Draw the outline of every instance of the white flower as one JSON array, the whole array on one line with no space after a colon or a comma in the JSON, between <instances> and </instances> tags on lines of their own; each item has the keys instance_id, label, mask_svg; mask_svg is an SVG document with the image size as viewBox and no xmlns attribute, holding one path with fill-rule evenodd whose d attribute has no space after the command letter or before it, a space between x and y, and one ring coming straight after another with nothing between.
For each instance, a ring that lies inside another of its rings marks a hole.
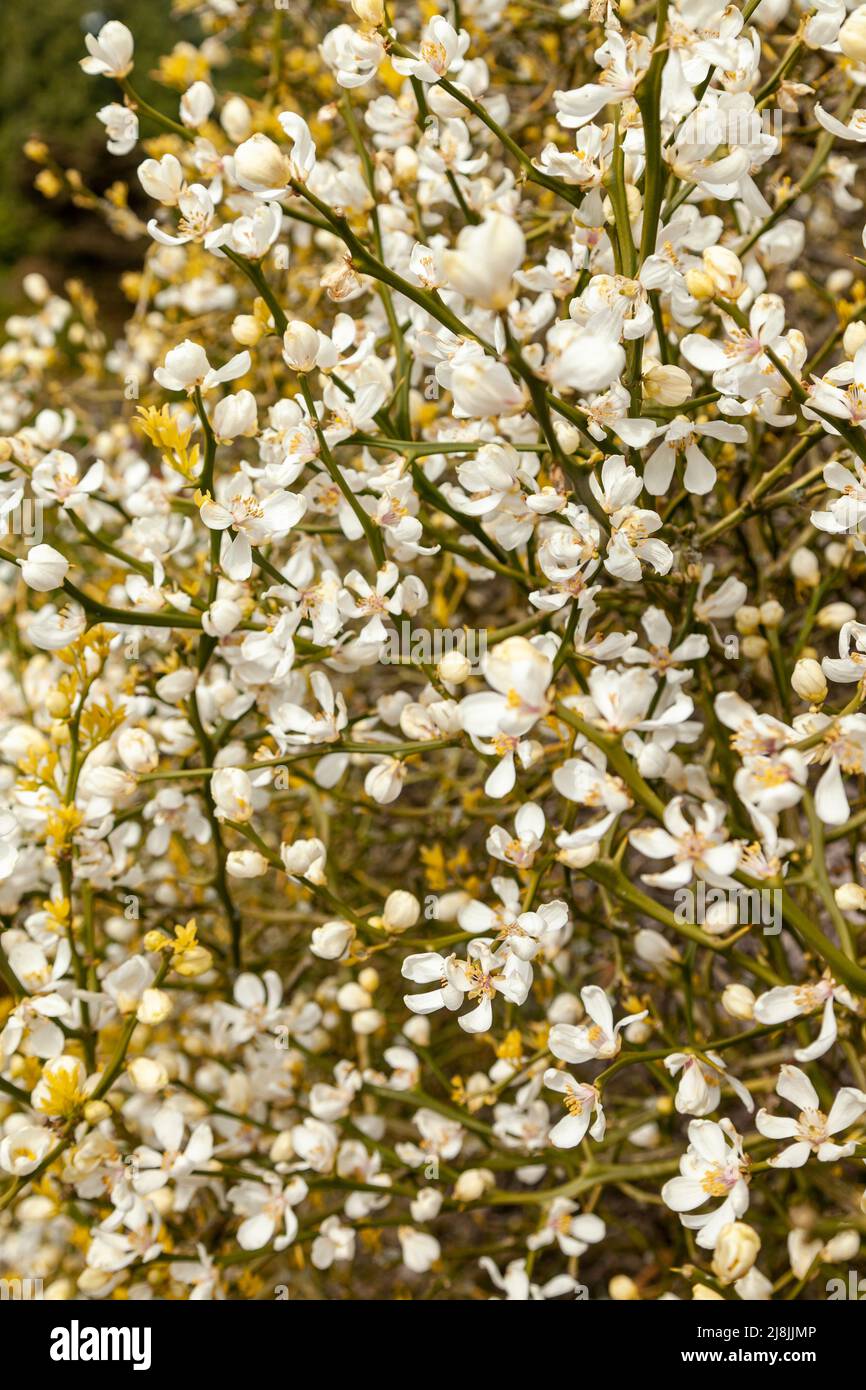
<instances>
[{"instance_id":1,"label":"white flower","mask_svg":"<svg viewBox=\"0 0 866 1390\"><path fill-rule=\"evenodd\" d=\"M717 1053L708 1050L701 1057L685 1053L673 1053L664 1059L664 1066L671 1076L679 1075L680 1078L675 1099L677 1113L703 1117L719 1107L722 1084L728 1084L751 1114L755 1106L746 1087L726 1071L722 1060Z\"/></svg>"},{"instance_id":2,"label":"white flower","mask_svg":"<svg viewBox=\"0 0 866 1390\"><path fill-rule=\"evenodd\" d=\"M653 859L674 858L674 865L662 873L642 875L643 881L651 885L671 889L684 887L696 876L717 887L730 888L737 886L732 877L741 860L741 844L728 840L724 824L725 808L717 802L701 803L691 823L684 814L684 799L676 796L664 807L664 828L640 829L630 832L630 842L641 854Z\"/></svg>"},{"instance_id":3,"label":"white flower","mask_svg":"<svg viewBox=\"0 0 866 1390\"><path fill-rule=\"evenodd\" d=\"M461 294L486 308L503 309L513 300L513 278L525 255L525 238L515 219L493 212L476 226L465 227L458 236L456 250L442 253L440 263L447 282Z\"/></svg>"},{"instance_id":4,"label":"white flower","mask_svg":"<svg viewBox=\"0 0 866 1390\"><path fill-rule=\"evenodd\" d=\"M625 1016L614 1025L611 1005L604 991L597 986L586 986L581 991L581 1000L592 1022L576 1026L558 1022L551 1028L548 1045L553 1055L561 1060L571 1063L580 1063L596 1059L607 1059L615 1057L621 1049L621 1030L647 1017L647 1011Z\"/></svg>"},{"instance_id":5,"label":"white flower","mask_svg":"<svg viewBox=\"0 0 866 1390\"><path fill-rule=\"evenodd\" d=\"M703 1249L714 1250L723 1227L743 1216L749 1205L748 1162L744 1155L741 1138L728 1120L720 1124L698 1118L689 1124L689 1148L679 1163L681 1176L669 1180L662 1189L662 1199L670 1209L680 1214L682 1225L697 1232L696 1243ZM709 1198L723 1198L721 1204L708 1213L687 1215L706 1203Z\"/></svg>"},{"instance_id":6,"label":"white flower","mask_svg":"<svg viewBox=\"0 0 866 1390\"><path fill-rule=\"evenodd\" d=\"M204 348L189 339L185 340L167 353L164 367L155 368L154 376L158 384L171 391L183 391L190 395L197 389L206 392L223 383L234 380L250 371L251 360L249 352L244 351L232 357L219 369L211 368Z\"/></svg>"},{"instance_id":7,"label":"white flower","mask_svg":"<svg viewBox=\"0 0 866 1390\"><path fill-rule=\"evenodd\" d=\"M139 125L137 116L130 108L117 103L112 103L100 109L97 113L97 118L106 128L107 138L107 147L110 153L119 156L127 154L132 150L137 142L139 133Z\"/></svg>"},{"instance_id":8,"label":"white flower","mask_svg":"<svg viewBox=\"0 0 866 1390\"><path fill-rule=\"evenodd\" d=\"M461 71L470 40L469 34L463 28L458 33L443 16L436 15L427 24L422 35L417 58L391 57L392 65L400 75L414 77L425 83L437 83L441 77Z\"/></svg>"},{"instance_id":9,"label":"white flower","mask_svg":"<svg viewBox=\"0 0 866 1390\"><path fill-rule=\"evenodd\" d=\"M800 1111L797 1120L773 1115L763 1108L756 1115L756 1128L766 1137L776 1139L791 1139L795 1141L768 1160L772 1166L786 1168L799 1167L806 1163L812 1152L821 1162L831 1162L855 1153L856 1143L838 1144L831 1137L855 1123L866 1110L866 1093L853 1087L842 1087L837 1094L828 1115L821 1112L819 1097L808 1077L797 1067L785 1065L780 1068L776 1089L777 1094L797 1107Z\"/></svg>"},{"instance_id":10,"label":"white flower","mask_svg":"<svg viewBox=\"0 0 866 1390\"><path fill-rule=\"evenodd\" d=\"M550 1067L544 1072L543 1082L547 1088L561 1094L567 1113L550 1131L549 1142L555 1147L567 1149L576 1147L583 1139L586 1133L599 1142L604 1138L606 1123L598 1089L592 1084L577 1082L566 1072Z\"/></svg>"},{"instance_id":11,"label":"white flower","mask_svg":"<svg viewBox=\"0 0 866 1390\"><path fill-rule=\"evenodd\" d=\"M24 581L28 586L38 592L47 592L61 586L69 568L69 563L63 555L51 546L46 544L40 544L32 547L24 558L18 561Z\"/></svg>"},{"instance_id":12,"label":"white flower","mask_svg":"<svg viewBox=\"0 0 866 1390\"><path fill-rule=\"evenodd\" d=\"M96 37L89 33L85 35L85 43L89 56L80 60L80 66L87 75L111 76L119 79L124 77L132 70L134 42L130 30L121 22L112 20L104 24Z\"/></svg>"},{"instance_id":13,"label":"white flower","mask_svg":"<svg viewBox=\"0 0 866 1390\"><path fill-rule=\"evenodd\" d=\"M214 802L217 818L245 822L251 818L253 812L252 797L253 793L252 784L247 773L240 768L226 767L213 772L210 782L211 795Z\"/></svg>"},{"instance_id":14,"label":"white flower","mask_svg":"<svg viewBox=\"0 0 866 1390\"><path fill-rule=\"evenodd\" d=\"M852 1012L859 1012L857 1003L846 987L837 983L828 972L815 984L775 987L757 997L754 1006L754 1017L760 1023L766 1025L783 1022L821 1011L821 1024L819 1033L813 1044L793 1050L796 1061L807 1062L816 1060L830 1050L836 1041L837 1027L834 1005L837 1001Z\"/></svg>"},{"instance_id":15,"label":"white flower","mask_svg":"<svg viewBox=\"0 0 866 1390\"><path fill-rule=\"evenodd\" d=\"M24 1124L14 1130L0 1141L0 1169L16 1177L24 1177L34 1172L51 1147L51 1136L48 1129Z\"/></svg>"}]
</instances>

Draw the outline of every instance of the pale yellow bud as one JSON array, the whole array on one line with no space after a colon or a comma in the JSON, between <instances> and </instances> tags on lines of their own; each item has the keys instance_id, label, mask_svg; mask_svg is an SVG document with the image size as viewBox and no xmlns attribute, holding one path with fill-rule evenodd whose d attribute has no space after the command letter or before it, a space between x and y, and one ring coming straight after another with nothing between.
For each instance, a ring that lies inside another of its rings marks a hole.
<instances>
[{"instance_id":1,"label":"pale yellow bud","mask_svg":"<svg viewBox=\"0 0 866 1390\"><path fill-rule=\"evenodd\" d=\"M274 1164L288 1161L294 1157L294 1149L290 1131L286 1130L277 1135L269 1150L269 1157Z\"/></svg>"},{"instance_id":2,"label":"pale yellow bud","mask_svg":"<svg viewBox=\"0 0 866 1390\"><path fill-rule=\"evenodd\" d=\"M724 1301L723 1295L703 1284L697 1284L693 1290L693 1300L698 1301Z\"/></svg>"},{"instance_id":3,"label":"pale yellow bud","mask_svg":"<svg viewBox=\"0 0 866 1390\"><path fill-rule=\"evenodd\" d=\"M85 1121L94 1126L110 1116L111 1112L110 1107L104 1101L98 1100L91 1100L86 1103L83 1110Z\"/></svg>"},{"instance_id":4,"label":"pale yellow bud","mask_svg":"<svg viewBox=\"0 0 866 1390\"><path fill-rule=\"evenodd\" d=\"M735 253L725 247L715 246L709 248L702 253L704 270L710 276L715 288L715 292L726 298L735 299L741 295L745 287L741 262Z\"/></svg>"},{"instance_id":5,"label":"pale yellow bud","mask_svg":"<svg viewBox=\"0 0 866 1390\"><path fill-rule=\"evenodd\" d=\"M478 1200L484 1193L488 1189L496 1185L493 1173L486 1169L469 1169L460 1174L454 1188L454 1199L460 1202L466 1202Z\"/></svg>"},{"instance_id":6,"label":"pale yellow bud","mask_svg":"<svg viewBox=\"0 0 866 1390\"><path fill-rule=\"evenodd\" d=\"M720 1231L715 1249L712 1265L713 1272L722 1283L727 1285L744 1276L753 1267L761 1246L761 1241L756 1231L745 1222L737 1221L725 1225Z\"/></svg>"},{"instance_id":7,"label":"pale yellow bud","mask_svg":"<svg viewBox=\"0 0 866 1390\"><path fill-rule=\"evenodd\" d=\"M383 917L386 926L392 930L402 931L414 926L420 915L420 905L417 898L410 892L398 889L389 894L384 906Z\"/></svg>"},{"instance_id":8,"label":"pale yellow bud","mask_svg":"<svg viewBox=\"0 0 866 1390\"><path fill-rule=\"evenodd\" d=\"M811 588L817 587L820 581L821 574L819 561L815 553L806 547L799 547L791 554L790 565L790 571L793 577L801 583Z\"/></svg>"},{"instance_id":9,"label":"pale yellow bud","mask_svg":"<svg viewBox=\"0 0 866 1390\"><path fill-rule=\"evenodd\" d=\"M127 1068L127 1073L135 1088L145 1094L154 1094L164 1088L168 1083L168 1074L162 1064L150 1058L140 1057L133 1060Z\"/></svg>"},{"instance_id":10,"label":"pale yellow bud","mask_svg":"<svg viewBox=\"0 0 866 1390\"><path fill-rule=\"evenodd\" d=\"M63 719L68 716L70 709L70 705L68 697L61 690L52 690L48 695L45 702L47 713L54 719Z\"/></svg>"},{"instance_id":11,"label":"pale yellow bud","mask_svg":"<svg viewBox=\"0 0 866 1390\"><path fill-rule=\"evenodd\" d=\"M693 394L693 387L689 373L681 367L672 365L654 364L643 375L643 389L647 398L665 406L677 406L686 402Z\"/></svg>"},{"instance_id":12,"label":"pale yellow bud","mask_svg":"<svg viewBox=\"0 0 866 1390\"><path fill-rule=\"evenodd\" d=\"M801 658L796 662L791 678L791 685L794 690L802 699L814 704L822 704L828 693L828 685L820 664L816 660L809 658Z\"/></svg>"},{"instance_id":13,"label":"pale yellow bud","mask_svg":"<svg viewBox=\"0 0 866 1390\"><path fill-rule=\"evenodd\" d=\"M866 5L861 5L848 16L839 33L838 39L840 48L846 56L859 63L866 63Z\"/></svg>"},{"instance_id":14,"label":"pale yellow bud","mask_svg":"<svg viewBox=\"0 0 866 1390\"><path fill-rule=\"evenodd\" d=\"M231 331L233 339L243 346L254 346L262 336L263 327L253 315L242 314L236 316L231 325Z\"/></svg>"},{"instance_id":15,"label":"pale yellow bud","mask_svg":"<svg viewBox=\"0 0 866 1390\"><path fill-rule=\"evenodd\" d=\"M784 609L778 601L771 599L762 604L760 608L760 614L761 622L765 628L776 628L780 625L784 618Z\"/></svg>"},{"instance_id":16,"label":"pale yellow bud","mask_svg":"<svg viewBox=\"0 0 866 1390\"><path fill-rule=\"evenodd\" d=\"M866 340L866 321L861 319L849 323L845 330L843 337L843 347L845 352L849 357L853 358L858 350Z\"/></svg>"},{"instance_id":17,"label":"pale yellow bud","mask_svg":"<svg viewBox=\"0 0 866 1390\"><path fill-rule=\"evenodd\" d=\"M356 16L366 25L372 28L380 26L384 21L385 15L382 0L351 0L351 7Z\"/></svg>"},{"instance_id":18,"label":"pale yellow bud","mask_svg":"<svg viewBox=\"0 0 866 1390\"><path fill-rule=\"evenodd\" d=\"M847 882L837 887L834 891L834 897L837 905L843 912L862 911L866 906L866 889L854 882Z\"/></svg>"},{"instance_id":19,"label":"pale yellow bud","mask_svg":"<svg viewBox=\"0 0 866 1390\"><path fill-rule=\"evenodd\" d=\"M638 1286L630 1276L620 1274L612 1277L608 1285L608 1292L611 1299L615 1301L639 1301L641 1296Z\"/></svg>"},{"instance_id":20,"label":"pale yellow bud","mask_svg":"<svg viewBox=\"0 0 866 1390\"><path fill-rule=\"evenodd\" d=\"M137 1012L138 1021L149 1026L154 1026L159 1024L169 1017L172 1011L172 1003L169 995L165 991L155 988L144 989Z\"/></svg>"},{"instance_id":21,"label":"pale yellow bud","mask_svg":"<svg viewBox=\"0 0 866 1390\"><path fill-rule=\"evenodd\" d=\"M853 606L849 603L839 601L828 604L819 611L816 617L816 624L825 631L838 631L847 622L856 620L857 614Z\"/></svg>"},{"instance_id":22,"label":"pale yellow bud","mask_svg":"<svg viewBox=\"0 0 866 1390\"><path fill-rule=\"evenodd\" d=\"M756 633L761 621L759 609L752 605L745 605L736 612L734 620L737 631L742 635L750 635Z\"/></svg>"},{"instance_id":23,"label":"pale yellow bud","mask_svg":"<svg viewBox=\"0 0 866 1390\"><path fill-rule=\"evenodd\" d=\"M750 1021L754 1018L755 995L750 988L742 984L729 984L723 992L721 1002L724 1009L731 1017L743 1021Z\"/></svg>"},{"instance_id":24,"label":"pale yellow bud","mask_svg":"<svg viewBox=\"0 0 866 1390\"><path fill-rule=\"evenodd\" d=\"M377 971L371 967L367 967L359 973L359 983L363 989L372 995L378 987L380 982L380 977Z\"/></svg>"},{"instance_id":25,"label":"pale yellow bud","mask_svg":"<svg viewBox=\"0 0 866 1390\"><path fill-rule=\"evenodd\" d=\"M750 635L743 638L742 651L745 658L752 661L758 661L765 655L768 649L768 643L764 637L757 635Z\"/></svg>"},{"instance_id":26,"label":"pale yellow bud","mask_svg":"<svg viewBox=\"0 0 866 1390\"><path fill-rule=\"evenodd\" d=\"M699 301L709 300L713 298L716 292L716 287L712 277L705 271L696 267L688 269L685 276L685 283L689 294L695 299Z\"/></svg>"},{"instance_id":27,"label":"pale yellow bud","mask_svg":"<svg viewBox=\"0 0 866 1390\"><path fill-rule=\"evenodd\" d=\"M466 654L456 649L452 649L443 656L437 667L437 673L440 679L450 684L461 684L471 675L472 666Z\"/></svg>"}]
</instances>

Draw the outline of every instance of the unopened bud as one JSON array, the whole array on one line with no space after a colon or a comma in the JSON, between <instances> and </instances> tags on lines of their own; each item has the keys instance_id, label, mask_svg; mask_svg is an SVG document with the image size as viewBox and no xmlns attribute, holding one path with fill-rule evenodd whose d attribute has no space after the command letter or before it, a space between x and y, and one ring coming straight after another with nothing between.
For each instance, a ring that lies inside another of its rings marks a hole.
<instances>
[{"instance_id":1,"label":"unopened bud","mask_svg":"<svg viewBox=\"0 0 866 1390\"><path fill-rule=\"evenodd\" d=\"M685 282L689 294L695 299L699 301L709 300L713 298L716 292L716 287L712 278L705 270L694 267L686 271Z\"/></svg>"},{"instance_id":2,"label":"unopened bud","mask_svg":"<svg viewBox=\"0 0 866 1390\"><path fill-rule=\"evenodd\" d=\"M437 673L440 679L449 684L459 684L465 681L471 673L472 665L466 654L456 649L452 649L443 656L437 667Z\"/></svg>"},{"instance_id":3,"label":"unopened bud","mask_svg":"<svg viewBox=\"0 0 866 1390\"><path fill-rule=\"evenodd\" d=\"M642 379L644 392L648 399L666 406L677 406L686 402L693 394L693 387L689 373L681 367L671 365L655 364L644 372Z\"/></svg>"},{"instance_id":4,"label":"unopened bud","mask_svg":"<svg viewBox=\"0 0 866 1390\"><path fill-rule=\"evenodd\" d=\"M761 1246L761 1241L756 1231L745 1222L737 1221L723 1226L718 1237L712 1263L713 1272L722 1283L727 1285L744 1276L753 1267Z\"/></svg>"},{"instance_id":5,"label":"unopened bud","mask_svg":"<svg viewBox=\"0 0 866 1390\"><path fill-rule=\"evenodd\" d=\"M838 886L834 891L834 896L836 904L842 912L861 911L866 907L866 889L854 882L848 882Z\"/></svg>"},{"instance_id":6,"label":"unopened bud","mask_svg":"<svg viewBox=\"0 0 866 1390\"><path fill-rule=\"evenodd\" d=\"M814 552L806 547L797 547L792 554L790 561L790 571L793 577L801 583L811 588L817 587L820 581L820 567L818 559Z\"/></svg>"},{"instance_id":7,"label":"unopened bud","mask_svg":"<svg viewBox=\"0 0 866 1390\"><path fill-rule=\"evenodd\" d=\"M802 699L814 704L821 704L828 695L828 685L822 669L818 661L811 658L801 658L796 663L791 678L791 685L794 690Z\"/></svg>"},{"instance_id":8,"label":"unopened bud","mask_svg":"<svg viewBox=\"0 0 866 1390\"><path fill-rule=\"evenodd\" d=\"M855 621L857 616L856 609L849 603L839 601L828 604L819 611L816 617L816 624L825 631L838 631L847 622Z\"/></svg>"},{"instance_id":9,"label":"unopened bud","mask_svg":"<svg viewBox=\"0 0 866 1390\"><path fill-rule=\"evenodd\" d=\"M866 5L861 5L850 14L843 25L838 36L839 45L845 56L859 63L866 62Z\"/></svg>"},{"instance_id":10,"label":"unopened bud","mask_svg":"<svg viewBox=\"0 0 866 1390\"><path fill-rule=\"evenodd\" d=\"M744 605L737 612L734 619L737 630L741 635L749 635L756 632L760 624L760 610L752 605Z\"/></svg>"},{"instance_id":11,"label":"unopened bud","mask_svg":"<svg viewBox=\"0 0 866 1390\"><path fill-rule=\"evenodd\" d=\"M750 1021L754 1018L755 995L749 987L742 984L730 984L724 989L721 1000L722 1006L731 1017L743 1021Z\"/></svg>"},{"instance_id":12,"label":"unopened bud","mask_svg":"<svg viewBox=\"0 0 866 1390\"><path fill-rule=\"evenodd\" d=\"M858 350L866 341L866 321L861 319L849 323L845 330L842 341L844 350L849 357L853 358Z\"/></svg>"},{"instance_id":13,"label":"unopened bud","mask_svg":"<svg viewBox=\"0 0 866 1390\"><path fill-rule=\"evenodd\" d=\"M784 608L777 600L771 599L762 604L760 608L760 614L761 622L765 628L776 628L780 625L784 618Z\"/></svg>"},{"instance_id":14,"label":"unopened bud","mask_svg":"<svg viewBox=\"0 0 866 1390\"><path fill-rule=\"evenodd\" d=\"M625 1274L612 1276L608 1285L608 1292L611 1299L615 1301L640 1301L640 1291L634 1280Z\"/></svg>"}]
</instances>

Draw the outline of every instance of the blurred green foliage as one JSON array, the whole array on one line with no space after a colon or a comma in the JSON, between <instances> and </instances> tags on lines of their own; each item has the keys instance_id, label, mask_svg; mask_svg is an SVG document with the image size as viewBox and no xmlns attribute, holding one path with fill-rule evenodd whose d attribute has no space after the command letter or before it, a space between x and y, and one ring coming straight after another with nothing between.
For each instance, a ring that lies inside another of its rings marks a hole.
<instances>
[{"instance_id":1,"label":"blurred green foliage","mask_svg":"<svg viewBox=\"0 0 866 1390\"><path fill-rule=\"evenodd\" d=\"M121 19L136 35L135 81L145 99L151 92L147 75L166 48L167 33L182 38L184 26L169 20L172 0L25 0L4 0L2 7L2 47L0 51L0 310L7 313L21 304L17 286L27 270L41 269L56 288L69 275L80 275L95 288L101 300L113 297L118 271L137 262L136 250L112 235L92 212L79 211L67 199L47 200L32 187L38 168L25 157L21 148L31 135L43 140L61 165L78 169L87 184L100 192L118 177L130 179L138 159L115 159L106 152L104 132L94 112L118 96L115 83L83 74L78 60L85 55L84 32L98 30L107 19Z\"/></svg>"}]
</instances>

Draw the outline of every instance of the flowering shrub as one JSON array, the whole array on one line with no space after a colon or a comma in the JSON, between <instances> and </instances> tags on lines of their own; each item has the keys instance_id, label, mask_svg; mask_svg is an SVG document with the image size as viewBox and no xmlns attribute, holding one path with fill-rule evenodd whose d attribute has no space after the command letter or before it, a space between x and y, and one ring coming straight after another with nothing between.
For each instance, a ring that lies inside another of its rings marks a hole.
<instances>
[{"instance_id":1,"label":"flowering shrub","mask_svg":"<svg viewBox=\"0 0 866 1390\"><path fill-rule=\"evenodd\" d=\"M740 9L692 0L383 6L382 0L295 6L200 3L201 43L178 42L159 65L154 105L140 98L133 34L116 19L88 38L84 61L112 155L135 154L142 193L94 192L31 142L43 193L69 192L142 250L123 336L108 343L86 288L25 277L29 308L7 321L0 392L4 600L0 902L0 1270L45 1281L52 1296L211 1298L437 1297L815 1298L857 1258L864 1216L866 927L866 621L866 310L857 155L866 138L866 7L750 0Z\"/></svg>"}]
</instances>

